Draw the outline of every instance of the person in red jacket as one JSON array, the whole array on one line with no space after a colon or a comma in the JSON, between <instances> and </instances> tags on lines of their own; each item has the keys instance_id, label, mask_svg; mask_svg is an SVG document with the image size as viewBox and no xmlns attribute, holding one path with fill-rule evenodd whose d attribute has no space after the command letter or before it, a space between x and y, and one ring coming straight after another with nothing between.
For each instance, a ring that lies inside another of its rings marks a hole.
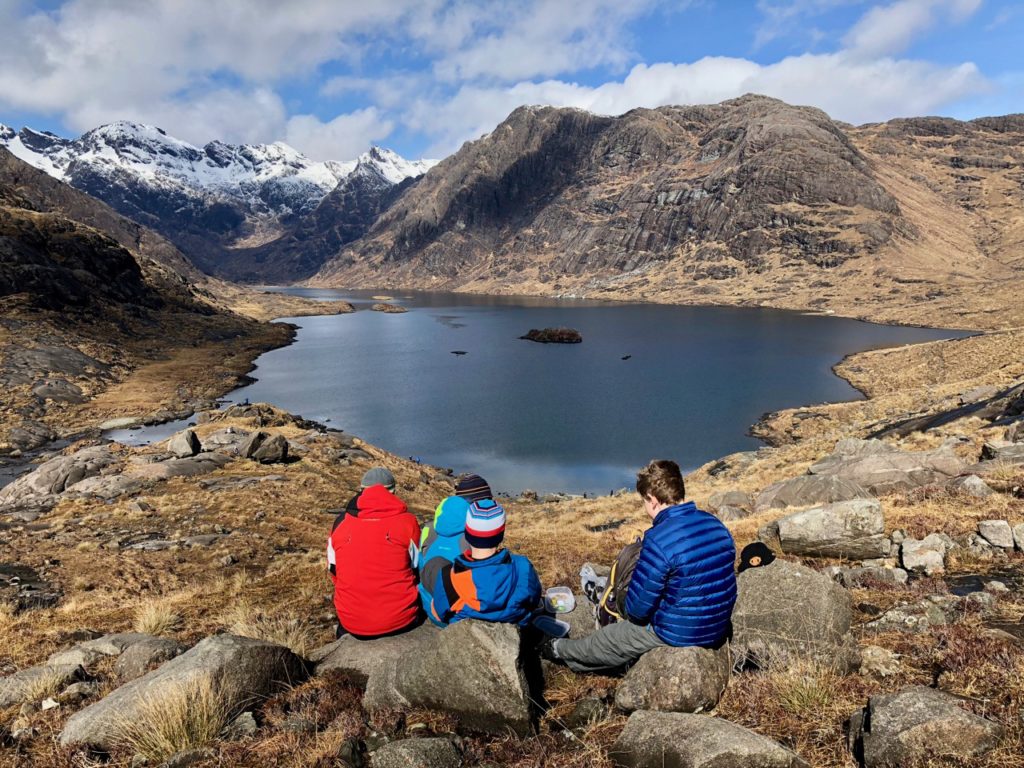
<instances>
[{"instance_id":1,"label":"person in red jacket","mask_svg":"<svg viewBox=\"0 0 1024 768\"><path fill-rule=\"evenodd\" d=\"M327 547L328 566L334 586L334 602L339 622L338 636L348 633L359 639L368 639L400 633L419 625L423 619L418 591L416 570L418 557L419 524L406 505L383 485L377 484L364 489L358 497L356 514L341 514L329 537Z\"/></svg>"}]
</instances>

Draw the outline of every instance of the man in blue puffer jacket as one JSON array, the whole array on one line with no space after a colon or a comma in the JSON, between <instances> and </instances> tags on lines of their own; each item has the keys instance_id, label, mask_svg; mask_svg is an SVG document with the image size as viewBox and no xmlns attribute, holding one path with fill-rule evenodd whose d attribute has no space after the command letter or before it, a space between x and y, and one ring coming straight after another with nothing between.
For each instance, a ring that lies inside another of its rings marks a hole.
<instances>
[{"instance_id":1,"label":"man in blue puffer jacket","mask_svg":"<svg viewBox=\"0 0 1024 768\"><path fill-rule=\"evenodd\" d=\"M626 595L625 609L628 620L609 625L584 638L555 640L544 649L546 655L578 672L608 671L621 669L634 662L646 652L662 645L718 647L728 639L731 626L731 615L737 593L734 565L735 544L728 530L717 518L699 509L691 502L684 503L685 487L678 465L670 460L653 461L638 473L637 488L653 524L644 537L638 561Z\"/></svg>"}]
</instances>

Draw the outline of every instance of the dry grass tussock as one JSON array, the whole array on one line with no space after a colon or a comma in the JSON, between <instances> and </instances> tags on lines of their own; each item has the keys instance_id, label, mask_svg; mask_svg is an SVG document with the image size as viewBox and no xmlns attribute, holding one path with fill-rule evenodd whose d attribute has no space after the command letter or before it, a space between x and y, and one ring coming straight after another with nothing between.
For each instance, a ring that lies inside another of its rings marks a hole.
<instances>
[{"instance_id":1,"label":"dry grass tussock","mask_svg":"<svg viewBox=\"0 0 1024 768\"><path fill-rule=\"evenodd\" d=\"M161 636L170 635L180 628L182 621L181 615L169 604L165 600L146 601L136 609L133 624L133 630L140 633Z\"/></svg>"},{"instance_id":2,"label":"dry grass tussock","mask_svg":"<svg viewBox=\"0 0 1024 768\"><path fill-rule=\"evenodd\" d=\"M307 656L317 645L315 632L304 620L294 615L271 615L247 602L242 602L230 609L224 614L223 621L227 631L234 634L275 643L287 647L300 656Z\"/></svg>"},{"instance_id":3,"label":"dry grass tussock","mask_svg":"<svg viewBox=\"0 0 1024 768\"><path fill-rule=\"evenodd\" d=\"M66 683L66 676L59 671L46 669L41 675L23 681L18 685L17 690L19 697L25 701L37 703L49 697L56 695Z\"/></svg>"},{"instance_id":4,"label":"dry grass tussock","mask_svg":"<svg viewBox=\"0 0 1024 768\"><path fill-rule=\"evenodd\" d=\"M225 709L222 698L212 683L206 678L190 681L160 695L144 699L131 718L117 722L117 742L124 748L141 755L152 763L157 763L180 751L201 747L215 740L229 721L230 713Z\"/></svg>"}]
</instances>

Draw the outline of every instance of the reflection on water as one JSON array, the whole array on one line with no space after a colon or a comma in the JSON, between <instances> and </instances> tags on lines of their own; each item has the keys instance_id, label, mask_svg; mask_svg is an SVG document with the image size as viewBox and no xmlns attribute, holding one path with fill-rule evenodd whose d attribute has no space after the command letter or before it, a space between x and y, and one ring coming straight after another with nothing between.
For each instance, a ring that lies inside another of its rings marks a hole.
<instances>
[{"instance_id":1,"label":"reflection on water","mask_svg":"<svg viewBox=\"0 0 1024 768\"><path fill-rule=\"evenodd\" d=\"M854 321L770 310L625 304L593 301L416 292L394 299L411 310L403 315L361 311L348 315L290 319L301 327L295 344L260 356L253 374L258 381L231 394L231 401L270 402L292 412L348 431L399 455L417 457L429 463L484 475L496 489L601 493L632 485L637 468L653 457L669 457L690 469L718 456L758 446L745 432L764 412L808 403L854 399L859 395L830 368L846 354L870 348L961 335L954 332L877 326ZM518 339L531 328L569 326L582 332L582 345L542 345ZM321 300L344 299L365 310L380 291L341 292L318 289L286 289L291 293ZM140 439L158 439L156 431L144 430Z\"/></svg>"}]
</instances>

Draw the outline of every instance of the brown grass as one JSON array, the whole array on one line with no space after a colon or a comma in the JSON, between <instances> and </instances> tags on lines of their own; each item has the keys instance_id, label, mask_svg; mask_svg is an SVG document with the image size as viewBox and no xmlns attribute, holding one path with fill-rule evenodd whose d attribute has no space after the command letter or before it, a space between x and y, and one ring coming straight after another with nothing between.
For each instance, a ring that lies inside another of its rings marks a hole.
<instances>
[{"instance_id":1,"label":"brown grass","mask_svg":"<svg viewBox=\"0 0 1024 768\"><path fill-rule=\"evenodd\" d=\"M176 612L172 606L163 601L148 601L137 608L135 614L133 622L133 630L140 633L161 636L170 635L180 627L182 622L182 617Z\"/></svg>"},{"instance_id":2,"label":"brown grass","mask_svg":"<svg viewBox=\"0 0 1024 768\"><path fill-rule=\"evenodd\" d=\"M180 751L202 747L216 740L229 720L229 713L224 707L221 695L209 680L204 678L184 683L176 688L143 700L132 716L117 723L116 741L120 746L153 762L159 762Z\"/></svg>"}]
</instances>

